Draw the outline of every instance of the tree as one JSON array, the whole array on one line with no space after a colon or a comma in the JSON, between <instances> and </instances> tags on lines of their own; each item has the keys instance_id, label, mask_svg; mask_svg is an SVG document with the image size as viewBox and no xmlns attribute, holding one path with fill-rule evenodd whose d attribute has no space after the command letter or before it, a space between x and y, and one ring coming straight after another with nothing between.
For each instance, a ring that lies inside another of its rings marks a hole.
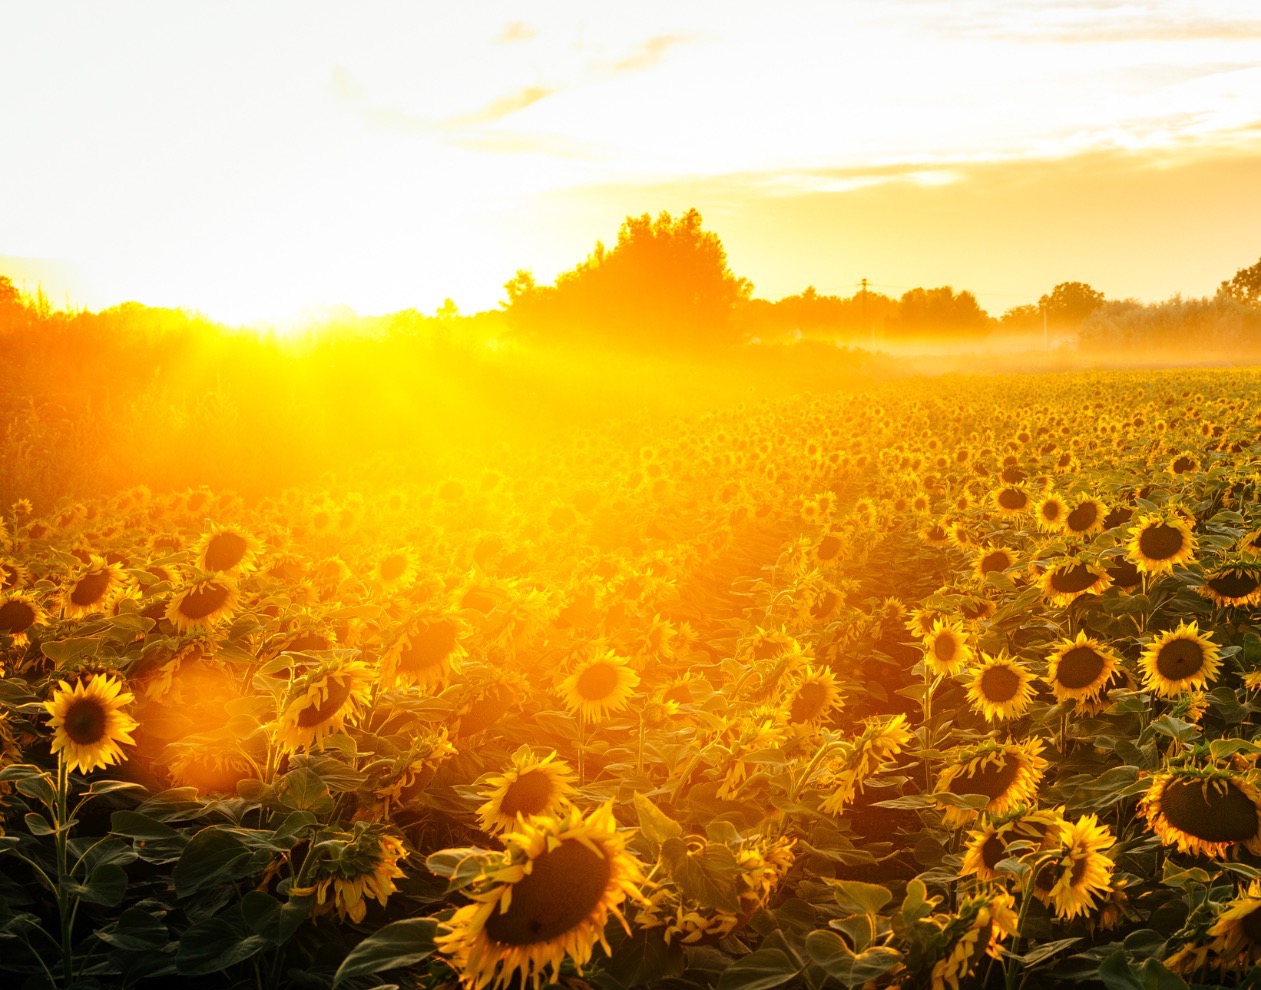
<instances>
[{"instance_id":1,"label":"tree","mask_svg":"<svg viewBox=\"0 0 1261 990\"><path fill-rule=\"evenodd\" d=\"M1249 267L1238 270L1230 280L1221 283L1218 291L1219 295L1223 295L1245 304L1252 304L1261 303L1261 258L1257 263Z\"/></svg>"},{"instance_id":2,"label":"tree","mask_svg":"<svg viewBox=\"0 0 1261 990\"><path fill-rule=\"evenodd\" d=\"M1050 294L1041 296L1038 304L1045 309L1048 321L1058 327L1079 327L1082 322L1105 302L1105 296L1084 282L1065 282L1056 285Z\"/></svg>"},{"instance_id":3,"label":"tree","mask_svg":"<svg viewBox=\"0 0 1261 990\"><path fill-rule=\"evenodd\" d=\"M963 291L956 294L950 286L929 289L917 288L905 292L899 302L896 316L888 325L889 331L898 337L981 336L989 330L990 319L971 292Z\"/></svg>"},{"instance_id":4,"label":"tree","mask_svg":"<svg viewBox=\"0 0 1261 990\"><path fill-rule=\"evenodd\" d=\"M0 331L15 330L26 325L29 316L21 293L7 276L0 275Z\"/></svg>"},{"instance_id":5,"label":"tree","mask_svg":"<svg viewBox=\"0 0 1261 990\"><path fill-rule=\"evenodd\" d=\"M655 220L648 214L626 218L611 249L598 242L585 261L558 276L554 286L538 286L530 272L520 271L505 286L507 315L514 326L539 339L653 349L702 347L732 343L736 340L735 308L751 296L752 284L729 270L724 249L717 235L703 229L700 213L693 208L676 219L664 211Z\"/></svg>"}]
</instances>

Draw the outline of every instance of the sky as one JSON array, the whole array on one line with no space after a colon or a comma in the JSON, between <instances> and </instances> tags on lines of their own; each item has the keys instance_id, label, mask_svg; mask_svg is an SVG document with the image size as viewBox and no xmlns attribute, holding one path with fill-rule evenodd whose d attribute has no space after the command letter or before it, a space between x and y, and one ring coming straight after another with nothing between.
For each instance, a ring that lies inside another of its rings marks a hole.
<instances>
[{"instance_id":1,"label":"sky","mask_svg":"<svg viewBox=\"0 0 1261 990\"><path fill-rule=\"evenodd\" d=\"M546 283L615 235L624 216L697 208L724 243L731 269L772 300L804 289L850 296L861 278L894 297L915 286L967 288L995 315L1068 281L1085 281L1114 299L1204 295L1261 256L1261 8L1254 0L1132 2L883 0L879 2L485 2L80 2L0 0L0 271L28 289L41 284L53 304L101 308L126 300L194 309L229 322L272 320L337 304L365 313L436 308L449 296L466 312L496 307L518 268Z\"/></svg>"}]
</instances>

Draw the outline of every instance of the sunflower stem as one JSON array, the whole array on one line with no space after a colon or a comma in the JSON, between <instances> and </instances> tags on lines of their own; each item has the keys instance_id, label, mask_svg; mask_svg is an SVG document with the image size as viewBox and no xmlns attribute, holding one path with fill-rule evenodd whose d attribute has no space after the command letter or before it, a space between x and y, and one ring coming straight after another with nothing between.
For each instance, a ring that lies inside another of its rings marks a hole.
<instances>
[{"instance_id":1,"label":"sunflower stem","mask_svg":"<svg viewBox=\"0 0 1261 990\"><path fill-rule=\"evenodd\" d=\"M67 882L69 878L68 857L69 803L68 799L69 773L64 751L58 759L56 806L56 827L55 836L57 867L57 885L56 890L60 927L63 980L65 988L73 986L72 919Z\"/></svg>"},{"instance_id":2,"label":"sunflower stem","mask_svg":"<svg viewBox=\"0 0 1261 990\"><path fill-rule=\"evenodd\" d=\"M1043 853L1034 860L1024 885L1016 930L1012 937L1011 947L1006 950L1007 956L1004 972L1005 989L1012 990L1016 985L1016 976L1018 968L1017 959L1029 907L1032 899L1037 877L1044 866L1057 858L1057 853Z\"/></svg>"}]
</instances>

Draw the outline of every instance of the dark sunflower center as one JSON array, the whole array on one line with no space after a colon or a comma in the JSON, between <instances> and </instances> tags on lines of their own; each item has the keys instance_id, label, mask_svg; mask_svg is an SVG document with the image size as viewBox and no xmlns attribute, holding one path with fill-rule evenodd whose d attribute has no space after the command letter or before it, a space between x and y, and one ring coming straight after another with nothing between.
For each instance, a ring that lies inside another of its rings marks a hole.
<instances>
[{"instance_id":1,"label":"dark sunflower center","mask_svg":"<svg viewBox=\"0 0 1261 990\"><path fill-rule=\"evenodd\" d=\"M811 613L813 617L818 618L829 615L836 606L838 600L837 595L834 591L828 590L819 597L811 608Z\"/></svg>"},{"instance_id":2,"label":"dark sunflower center","mask_svg":"<svg viewBox=\"0 0 1261 990\"><path fill-rule=\"evenodd\" d=\"M99 602L105 595L109 587L111 574L107 570L88 574L77 581L70 595L70 601L77 606L88 606Z\"/></svg>"},{"instance_id":3,"label":"dark sunflower center","mask_svg":"<svg viewBox=\"0 0 1261 990\"><path fill-rule=\"evenodd\" d=\"M400 655L400 669L413 672L439 664L451 653L456 641L456 628L450 621L440 621L423 625L410 635L410 642Z\"/></svg>"},{"instance_id":4,"label":"dark sunflower center","mask_svg":"<svg viewBox=\"0 0 1261 990\"><path fill-rule=\"evenodd\" d=\"M947 539L948 535L944 528L939 525L932 525L927 531L927 535L930 540L937 541L942 541Z\"/></svg>"},{"instance_id":5,"label":"dark sunflower center","mask_svg":"<svg viewBox=\"0 0 1261 990\"><path fill-rule=\"evenodd\" d=\"M1040 508L1040 513L1044 519L1051 521L1058 519L1061 513L1061 504L1051 501L1043 504Z\"/></svg>"},{"instance_id":6,"label":"dark sunflower center","mask_svg":"<svg viewBox=\"0 0 1261 990\"><path fill-rule=\"evenodd\" d=\"M1017 489L1008 488L1003 490L998 497L998 503L1002 508L1010 510L1022 510L1027 507L1028 501L1028 496L1023 492Z\"/></svg>"},{"instance_id":7,"label":"dark sunflower center","mask_svg":"<svg viewBox=\"0 0 1261 990\"><path fill-rule=\"evenodd\" d=\"M576 683L576 691L585 701L602 701L610 697L615 691L620 681L618 671L614 665L607 663L598 663L589 667L580 674Z\"/></svg>"},{"instance_id":8,"label":"dark sunflower center","mask_svg":"<svg viewBox=\"0 0 1261 990\"><path fill-rule=\"evenodd\" d=\"M305 707L297 715L297 723L300 727L309 728L320 725L337 714L350 696L353 686L353 678L333 676L328 678L325 699L322 703Z\"/></svg>"},{"instance_id":9,"label":"dark sunflower center","mask_svg":"<svg viewBox=\"0 0 1261 990\"><path fill-rule=\"evenodd\" d=\"M461 601L461 607L477 611L483 614L487 613L495 606L495 600L489 593L476 589L470 589L463 597Z\"/></svg>"},{"instance_id":10,"label":"dark sunflower center","mask_svg":"<svg viewBox=\"0 0 1261 990\"><path fill-rule=\"evenodd\" d=\"M988 669L982 674L980 689L985 699L993 703L1005 703L1015 698L1019 691L1022 682L1018 675L1006 666L996 666Z\"/></svg>"},{"instance_id":11,"label":"dark sunflower center","mask_svg":"<svg viewBox=\"0 0 1261 990\"><path fill-rule=\"evenodd\" d=\"M494 726L509 710L512 698L511 694L507 688L494 687L488 690L486 694L469 704L469 711L460 717L459 732L460 736L470 736Z\"/></svg>"},{"instance_id":12,"label":"dark sunflower center","mask_svg":"<svg viewBox=\"0 0 1261 990\"><path fill-rule=\"evenodd\" d=\"M685 682L675 685L663 693L662 700L668 702L672 701L680 704L690 704L692 700L692 695L691 690L688 684Z\"/></svg>"},{"instance_id":13,"label":"dark sunflower center","mask_svg":"<svg viewBox=\"0 0 1261 990\"><path fill-rule=\"evenodd\" d=\"M1252 838L1258 833L1258 809L1247 796L1230 782L1226 782L1226 790L1223 794L1212 784L1205 786L1201 780L1174 780L1168 784L1161 795L1160 806L1166 820L1182 832L1206 842L1238 842Z\"/></svg>"},{"instance_id":14,"label":"dark sunflower center","mask_svg":"<svg viewBox=\"0 0 1261 990\"><path fill-rule=\"evenodd\" d=\"M981 858L986 868L992 871L996 868L998 863L1006 856L1006 843L996 834L986 839L982 845L980 851Z\"/></svg>"},{"instance_id":15,"label":"dark sunflower center","mask_svg":"<svg viewBox=\"0 0 1261 990\"><path fill-rule=\"evenodd\" d=\"M611 875L611 868L606 856L593 851L577 840L571 839L533 859L532 872L513 885L511 903L508 910L490 915L485 924L486 934L497 943L518 946L537 944L558 938L593 916L603 900Z\"/></svg>"},{"instance_id":16,"label":"dark sunflower center","mask_svg":"<svg viewBox=\"0 0 1261 990\"><path fill-rule=\"evenodd\" d=\"M306 632L297 635L291 639L285 647L285 651L298 652L305 652L326 650L332 648L332 641L327 637L313 632Z\"/></svg>"},{"instance_id":17,"label":"dark sunflower center","mask_svg":"<svg viewBox=\"0 0 1261 990\"><path fill-rule=\"evenodd\" d=\"M1098 576L1087 565L1080 563L1056 568L1051 574L1050 585L1056 591L1062 593L1077 593L1086 591L1098 581Z\"/></svg>"},{"instance_id":18,"label":"dark sunflower center","mask_svg":"<svg viewBox=\"0 0 1261 990\"><path fill-rule=\"evenodd\" d=\"M957 655L959 645L953 634L947 632L938 636L933 645L933 654L940 663L950 663Z\"/></svg>"},{"instance_id":19,"label":"dark sunflower center","mask_svg":"<svg viewBox=\"0 0 1261 990\"><path fill-rule=\"evenodd\" d=\"M407 564L406 558L401 555L392 555L383 559L380 565L381 577L386 581L394 581L399 579L405 572Z\"/></svg>"},{"instance_id":20,"label":"dark sunflower center","mask_svg":"<svg viewBox=\"0 0 1261 990\"><path fill-rule=\"evenodd\" d=\"M7 602L0 606L0 632L13 634L23 632L34 623L36 616L35 610L29 603L18 600Z\"/></svg>"},{"instance_id":21,"label":"dark sunflower center","mask_svg":"<svg viewBox=\"0 0 1261 990\"><path fill-rule=\"evenodd\" d=\"M835 558L838 554L841 548L841 542L839 538L833 535L827 535L820 542L817 551L817 556L822 560L830 560Z\"/></svg>"},{"instance_id":22,"label":"dark sunflower center","mask_svg":"<svg viewBox=\"0 0 1261 990\"><path fill-rule=\"evenodd\" d=\"M1128 522L1132 519L1133 513L1131 509L1123 507L1119 507L1111 510L1105 517L1103 525L1105 529L1111 529Z\"/></svg>"},{"instance_id":23,"label":"dark sunflower center","mask_svg":"<svg viewBox=\"0 0 1261 990\"><path fill-rule=\"evenodd\" d=\"M1016 484L1026 479L1026 472L1018 466L1011 465L1004 468L1000 475L1001 479L1009 484Z\"/></svg>"},{"instance_id":24,"label":"dark sunflower center","mask_svg":"<svg viewBox=\"0 0 1261 990\"><path fill-rule=\"evenodd\" d=\"M1197 641L1189 639L1172 639L1161 647L1156 659L1156 668L1168 680L1175 681L1190 677L1200 672L1204 665L1204 652L1202 647Z\"/></svg>"},{"instance_id":25,"label":"dark sunflower center","mask_svg":"<svg viewBox=\"0 0 1261 990\"><path fill-rule=\"evenodd\" d=\"M212 571L226 571L236 566L243 560L248 550L248 541L239 534L228 532L222 532L214 535L208 543L204 556L206 569Z\"/></svg>"},{"instance_id":26,"label":"dark sunflower center","mask_svg":"<svg viewBox=\"0 0 1261 990\"><path fill-rule=\"evenodd\" d=\"M505 814L514 817L518 814L529 816L543 813L553 795L552 779L544 772L539 770L530 770L520 776L508 786L501 802L501 809Z\"/></svg>"},{"instance_id":27,"label":"dark sunflower center","mask_svg":"<svg viewBox=\"0 0 1261 990\"><path fill-rule=\"evenodd\" d=\"M959 776L952 780L947 789L951 794L982 794L992 801L1006 793L1019 777L1023 764L1017 759L1008 757L1002 764L990 763L977 770L970 776Z\"/></svg>"},{"instance_id":28,"label":"dark sunflower center","mask_svg":"<svg viewBox=\"0 0 1261 990\"><path fill-rule=\"evenodd\" d=\"M1144 528L1139 535L1139 548L1144 557L1151 560L1162 561L1174 557L1184 548L1184 535L1178 528L1161 523Z\"/></svg>"},{"instance_id":29,"label":"dark sunflower center","mask_svg":"<svg viewBox=\"0 0 1261 990\"><path fill-rule=\"evenodd\" d=\"M94 698L83 698L73 702L67 711L63 721L63 729L72 741L80 745L90 745L98 742L105 736L106 718L106 711L99 701Z\"/></svg>"},{"instance_id":30,"label":"dark sunflower center","mask_svg":"<svg viewBox=\"0 0 1261 990\"><path fill-rule=\"evenodd\" d=\"M0 563L0 591L9 589L16 586L18 582L19 574L15 566Z\"/></svg>"},{"instance_id":31,"label":"dark sunflower center","mask_svg":"<svg viewBox=\"0 0 1261 990\"><path fill-rule=\"evenodd\" d=\"M1192 470L1195 466L1195 460L1186 456L1181 456L1174 460L1172 467L1175 474L1180 474Z\"/></svg>"},{"instance_id":32,"label":"dark sunflower center","mask_svg":"<svg viewBox=\"0 0 1261 990\"><path fill-rule=\"evenodd\" d=\"M982 574L987 574L993 572L1000 572L1006 569L1009 564L1007 554L1000 552L995 552L986 555L981 559L980 568Z\"/></svg>"},{"instance_id":33,"label":"dark sunflower center","mask_svg":"<svg viewBox=\"0 0 1261 990\"><path fill-rule=\"evenodd\" d=\"M1090 528L1095 524L1099 514L1097 505L1092 502L1085 502L1073 509L1069 514L1066 520L1067 527L1076 532L1082 532Z\"/></svg>"},{"instance_id":34,"label":"dark sunflower center","mask_svg":"<svg viewBox=\"0 0 1261 990\"><path fill-rule=\"evenodd\" d=\"M229 589L222 585L212 583L191 590L180 599L177 611L186 618L195 620L204 619L222 607L228 601Z\"/></svg>"},{"instance_id":35,"label":"dark sunflower center","mask_svg":"<svg viewBox=\"0 0 1261 990\"><path fill-rule=\"evenodd\" d=\"M1252 945L1261 945L1261 908L1256 908L1240 920L1240 927Z\"/></svg>"},{"instance_id":36,"label":"dark sunflower center","mask_svg":"<svg viewBox=\"0 0 1261 990\"><path fill-rule=\"evenodd\" d=\"M827 699L827 691L823 684L809 680L801 685L792 702L790 712L790 720L795 723L807 722L819 716L824 709Z\"/></svg>"},{"instance_id":37,"label":"dark sunflower center","mask_svg":"<svg viewBox=\"0 0 1261 990\"><path fill-rule=\"evenodd\" d=\"M1079 885L1086 874L1089 862L1088 856L1081 856L1073 860L1071 871L1071 886L1075 887Z\"/></svg>"},{"instance_id":38,"label":"dark sunflower center","mask_svg":"<svg viewBox=\"0 0 1261 990\"><path fill-rule=\"evenodd\" d=\"M1223 598L1234 599L1247 597L1257 590L1261 583L1261 573L1244 571L1233 571L1210 578L1207 582L1208 587Z\"/></svg>"},{"instance_id":39,"label":"dark sunflower center","mask_svg":"<svg viewBox=\"0 0 1261 990\"><path fill-rule=\"evenodd\" d=\"M1106 664L1104 657L1090 646L1076 646L1066 651L1061 657L1056 670L1056 679L1059 684L1067 689L1074 690L1085 688L1095 684L1105 668Z\"/></svg>"},{"instance_id":40,"label":"dark sunflower center","mask_svg":"<svg viewBox=\"0 0 1261 990\"><path fill-rule=\"evenodd\" d=\"M1111 577L1114 584L1120 588L1125 589L1137 586L1141 581L1141 574L1136 564L1128 560L1121 560L1107 568L1108 573Z\"/></svg>"}]
</instances>

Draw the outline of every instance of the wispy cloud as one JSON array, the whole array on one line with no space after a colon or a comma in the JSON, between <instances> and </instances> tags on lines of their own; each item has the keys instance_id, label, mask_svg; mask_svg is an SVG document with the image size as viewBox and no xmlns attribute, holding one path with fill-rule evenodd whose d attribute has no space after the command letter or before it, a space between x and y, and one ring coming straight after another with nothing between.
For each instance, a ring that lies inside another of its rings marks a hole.
<instances>
[{"instance_id":1,"label":"wispy cloud","mask_svg":"<svg viewBox=\"0 0 1261 990\"><path fill-rule=\"evenodd\" d=\"M540 86L529 86L497 98L472 112L448 118L441 125L446 128L460 128L497 122L513 115L547 98L557 92L556 87Z\"/></svg>"},{"instance_id":2,"label":"wispy cloud","mask_svg":"<svg viewBox=\"0 0 1261 990\"><path fill-rule=\"evenodd\" d=\"M520 43L534 39L537 35L537 31L532 27L524 22L516 21L506 25L496 39L497 43L504 44Z\"/></svg>"},{"instance_id":3,"label":"wispy cloud","mask_svg":"<svg viewBox=\"0 0 1261 990\"><path fill-rule=\"evenodd\" d=\"M664 34L655 36L642 43L632 54L611 64L611 72L620 73L640 71L651 67L659 63L670 49L695 40L693 35Z\"/></svg>"}]
</instances>

